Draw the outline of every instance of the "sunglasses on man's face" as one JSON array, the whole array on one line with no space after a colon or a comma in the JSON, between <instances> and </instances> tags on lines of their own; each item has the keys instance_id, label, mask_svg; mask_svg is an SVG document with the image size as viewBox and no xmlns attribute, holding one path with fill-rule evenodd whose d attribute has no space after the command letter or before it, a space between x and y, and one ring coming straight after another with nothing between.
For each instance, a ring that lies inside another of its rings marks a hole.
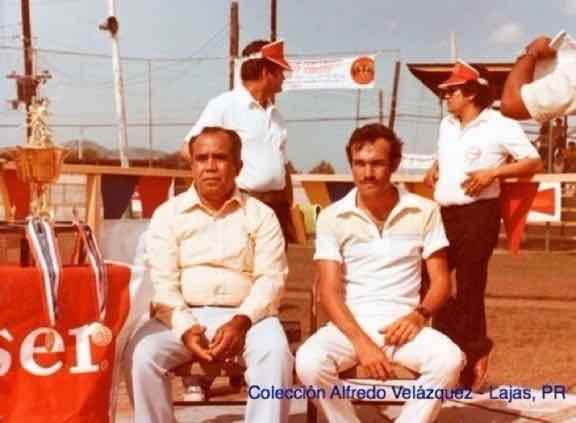
<instances>
[{"instance_id":1,"label":"sunglasses on man's face","mask_svg":"<svg viewBox=\"0 0 576 423\"><path fill-rule=\"evenodd\" d=\"M448 87L444 88L441 92L442 93L442 97L447 97L451 96L458 91L460 91L462 87L458 86L453 86L455 87Z\"/></svg>"}]
</instances>

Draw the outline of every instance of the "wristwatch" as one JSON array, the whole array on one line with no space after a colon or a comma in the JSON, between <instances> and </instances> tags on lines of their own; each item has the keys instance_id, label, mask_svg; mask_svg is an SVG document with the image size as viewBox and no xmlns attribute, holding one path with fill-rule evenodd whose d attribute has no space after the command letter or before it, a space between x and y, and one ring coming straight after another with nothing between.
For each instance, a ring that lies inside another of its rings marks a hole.
<instances>
[{"instance_id":1,"label":"wristwatch","mask_svg":"<svg viewBox=\"0 0 576 423\"><path fill-rule=\"evenodd\" d=\"M428 319L432 318L432 314L426 307L422 305L418 305L414 310L416 312L420 314L425 320L430 320Z\"/></svg>"}]
</instances>

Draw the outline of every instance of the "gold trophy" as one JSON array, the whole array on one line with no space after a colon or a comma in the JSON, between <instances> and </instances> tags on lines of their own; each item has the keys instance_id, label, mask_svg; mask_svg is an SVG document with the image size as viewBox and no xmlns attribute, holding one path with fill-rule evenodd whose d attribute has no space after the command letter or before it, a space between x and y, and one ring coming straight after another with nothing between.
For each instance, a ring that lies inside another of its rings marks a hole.
<instances>
[{"instance_id":1,"label":"gold trophy","mask_svg":"<svg viewBox=\"0 0 576 423\"><path fill-rule=\"evenodd\" d=\"M53 183L59 178L64 159L69 151L59 146L54 143L52 133L48 126L48 99L37 99L30 105L30 123L31 133L25 145L19 146L13 154L19 179L30 184L32 196L31 211L32 216L51 219L49 211L47 189L49 184Z\"/></svg>"},{"instance_id":2,"label":"gold trophy","mask_svg":"<svg viewBox=\"0 0 576 423\"><path fill-rule=\"evenodd\" d=\"M35 99L30 108L30 135L26 144L18 147L12 154L19 179L30 184L32 196L31 203L31 213L27 220L27 235L34 246L33 251L37 262L43 261L42 270L46 292L47 304L50 325L55 326L58 309L57 303L60 268L53 226L53 217L49 211L48 196L47 192L49 184L56 182L61 173L63 161L69 151L54 143L52 133L48 125L48 99ZM96 282L99 299L99 320L88 325L88 329L91 340L96 346L106 346L113 340L113 333L103 322L105 311L104 307L107 294L103 293L107 284L104 262L97 247L96 241L91 231L78 221L77 226L86 244L93 259L91 263L96 274ZM49 332L45 339L45 345L48 351L52 351L55 346L55 338L53 332ZM51 271L44 271L47 267Z\"/></svg>"}]
</instances>

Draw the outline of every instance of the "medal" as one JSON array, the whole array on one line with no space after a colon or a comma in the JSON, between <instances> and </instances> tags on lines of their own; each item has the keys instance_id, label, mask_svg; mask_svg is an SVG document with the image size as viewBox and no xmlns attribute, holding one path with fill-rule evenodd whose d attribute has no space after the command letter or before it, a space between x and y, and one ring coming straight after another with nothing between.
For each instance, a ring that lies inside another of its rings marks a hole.
<instances>
[{"instance_id":1,"label":"medal","mask_svg":"<svg viewBox=\"0 0 576 423\"><path fill-rule=\"evenodd\" d=\"M99 322L95 322L90 325L90 338L93 343L97 346L106 346L111 342L113 338L113 334L111 329Z\"/></svg>"}]
</instances>

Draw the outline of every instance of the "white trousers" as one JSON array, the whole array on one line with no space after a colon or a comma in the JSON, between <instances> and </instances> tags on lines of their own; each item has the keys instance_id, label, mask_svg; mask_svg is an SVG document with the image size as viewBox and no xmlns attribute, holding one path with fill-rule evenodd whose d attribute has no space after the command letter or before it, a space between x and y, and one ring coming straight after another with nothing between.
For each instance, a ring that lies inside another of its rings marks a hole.
<instances>
[{"instance_id":1,"label":"white trousers","mask_svg":"<svg viewBox=\"0 0 576 423\"><path fill-rule=\"evenodd\" d=\"M179 339L164 325L155 319L150 319L135 335L128 347L124 357L134 409L135 423L164 423L175 422L168 371L191 360L192 356ZM276 317L269 317L254 324L248 331L242 358L247 367L245 378L249 385L284 387L292 387L292 375L294 360L281 324ZM248 399L244 420L251 423L272 422L288 422L290 400ZM212 339L217 328L231 319L237 310L232 308L204 307L193 310L201 325L207 326L207 339Z\"/></svg>"},{"instance_id":2,"label":"white trousers","mask_svg":"<svg viewBox=\"0 0 576 423\"><path fill-rule=\"evenodd\" d=\"M465 357L456 344L443 334L429 327L424 327L413 340L398 348L386 346L384 336L377 331L388 323L379 318L372 317L357 319L363 329L377 345L381 346L389 359L421 374L415 385L430 388L451 388L457 383L459 375L465 363ZM333 324L330 323L320 329L301 346L296 355L296 372L303 385L312 385L328 393L336 386L342 384L337 374L358 364L358 357L350 340ZM441 407L441 401L428 399L411 399L406 402L396 423L425 423L434 421ZM315 400L325 414L330 423L347 423L360 422L356 415L351 400L328 396Z\"/></svg>"}]
</instances>

